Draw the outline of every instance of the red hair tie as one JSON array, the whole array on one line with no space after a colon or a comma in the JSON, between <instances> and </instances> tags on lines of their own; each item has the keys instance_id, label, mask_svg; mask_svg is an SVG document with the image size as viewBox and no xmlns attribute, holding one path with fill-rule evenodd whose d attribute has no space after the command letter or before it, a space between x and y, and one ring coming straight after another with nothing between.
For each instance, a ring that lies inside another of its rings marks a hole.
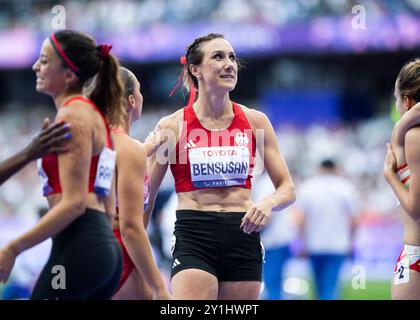
<instances>
[{"instance_id":1,"label":"red hair tie","mask_svg":"<svg viewBox=\"0 0 420 320\"><path fill-rule=\"evenodd\" d=\"M183 68L176 84L169 95L171 97L175 90L179 88L182 82L183 76L185 73L187 69L187 60L186 56L181 56L180 58L180 62L183 66ZM193 103L194 103L196 95L197 90L196 90L192 81L190 81L188 106L189 105Z\"/></svg>"},{"instance_id":2,"label":"red hair tie","mask_svg":"<svg viewBox=\"0 0 420 320\"><path fill-rule=\"evenodd\" d=\"M109 44L102 44L98 46L97 49L99 51L100 57L101 60L105 60L109 55L109 53L111 50L113 46Z\"/></svg>"},{"instance_id":3,"label":"red hair tie","mask_svg":"<svg viewBox=\"0 0 420 320\"><path fill-rule=\"evenodd\" d=\"M183 77L184 73L185 73L187 64L186 60L186 56L181 56L180 58L180 62L183 66L183 68L178 79L176 84L169 95L170 98L176 90L177 89L180 87Z\"/></svg>"}]
</instances>

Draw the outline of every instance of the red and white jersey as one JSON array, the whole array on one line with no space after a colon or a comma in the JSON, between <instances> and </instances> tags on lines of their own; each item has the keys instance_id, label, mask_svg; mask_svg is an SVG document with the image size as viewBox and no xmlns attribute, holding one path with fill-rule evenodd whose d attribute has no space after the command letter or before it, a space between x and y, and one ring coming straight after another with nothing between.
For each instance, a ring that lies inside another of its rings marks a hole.
<instances>
[{"instance_id":1,"label":"red and white jersey","mask_svg":"<svg viewBox=\"0 0 420 320\"><path fill-rule=\"evenodd\" d=\"M175 192L186 192L201 189L236 186L251 189L252 171L254 167L256 148L256 139L251 126L239 104L232 102L234 117L229 127L222 130L208 130L201 125L191 104L183 108L184 118L181 135L176 146L176 161L170 165L175 182Z\"/></svg>"},{"instance_id":2,"label":"red and white jersey","mask_svg":"<svg viewBox=\"0 0 420 320\"><path fill-rule=\"evenodd\" d=\"M106 155L105 150L113 148L110 133L110 129L107 121L99 109L92 101L81 96L77 96L66 101L63 105L63 107L71 107L71 102L78 100L82 101L93 107L95 111L99 113L103 120L106 130L106 142L105 147L99 155L92 155L89 173L88 189L89 193L95 193L103 196L108 195L110 186L112 179L115 166L115 157L108 165L104 165L103 161L100 160L103 155ZM58 157L57 153L50 153L37 161L39 176L43 184L43 195L48 196L54 194L62 194L62 189L59 176ZM107 184L107 188L104 189L103 186L98 183L98 177L103 177Z\"/></svg>"},{"instance_id":3,"label":"red and white jersey","mask_svg":"<svg viewBox=\"0 0 420 320\"><path fill-rule=\"evenodd\" d=\"M404 186L404 187L409 188L411 177L411 173L408 167L408 166L407 162L406 164L400 166L395 169L396 174L401 182ZM398 198L395 195L396 199L397 206L400 206L401 204Z\"/></svg>"},{"instance_id":4,"label":"red and white jersey","mask_svg":"<svg viewBox=\"0 0 420 320\"><path fill-rule=\"evenodd\" d=\"M411 177L411 173L408 167L408 166L407 162L406 164L402 165L397 168L396 169L396 173L401 182L404 186L409 187Z\"/></svg>"}]
</instances>

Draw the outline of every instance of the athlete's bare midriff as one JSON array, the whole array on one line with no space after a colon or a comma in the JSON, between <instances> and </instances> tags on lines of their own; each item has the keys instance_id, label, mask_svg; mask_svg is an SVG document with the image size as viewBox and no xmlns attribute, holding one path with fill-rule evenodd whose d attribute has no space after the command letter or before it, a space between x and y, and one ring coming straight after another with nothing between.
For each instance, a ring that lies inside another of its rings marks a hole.
<instances>
[{"instance_id":1,"label":"athlete's bare midriff","mask_svg":"<svg viewBox=\"0 0 420 320\"><path fill-rule=\"evenodd\" d=\"M402 218L402 222L404 226L404 233L403 235L404 243L409 245L420 246L420 224L415 222L401 207L400 212Z\"/></svg>"},{"instance_id":2,"label":"athlete's bare midriff","mask_svg":"<svg viewBox=\"0 0 420 320\"><path fill-rule=\"evenodd\" d=\"M251 191L248 189L237 187L225 187L227 188L197 190L186 192L178 192L178 210L187 209L191 210L208 211L242 212L246 212L252 204L251 197Z\"/></svg>"}]
</instances>

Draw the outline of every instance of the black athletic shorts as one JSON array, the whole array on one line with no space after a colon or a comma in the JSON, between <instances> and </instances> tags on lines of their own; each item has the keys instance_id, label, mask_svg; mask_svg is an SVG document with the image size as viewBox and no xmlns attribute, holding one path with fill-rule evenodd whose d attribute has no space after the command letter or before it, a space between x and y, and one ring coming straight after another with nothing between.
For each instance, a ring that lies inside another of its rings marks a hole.
<instances>
[{"instance_id":1,"label":"black athletic shorts","mask_svg":"<svg viewBox=\"0 0 420 320\"><path fill-rule=\"evenodd\" d=\"M30 298L36 300L46 299L50 300L63 299L110 299L118 286L122 271L122 253L119 245L113 234L110 224L105 213L91 209L86 209L85 213L80 216L61 232L52 238L53 242L49 259L39 277Z\"/></svg>"},{"instance_id":2,"label":"black athletic shorts","mask_svg":"<svg viewBox=\"0 0 420 320\"><path fill-rule=\"evenodd\" d=\"M260 233L245 234L240 228L241 220L245 212L223 212L188 210L177 210L175 228L172 246L173 257L172 261L171 278L180 271L191 268L204 270L216 276L219 281L261 281L262 275L262 262L264 258L264 250L260 241Z\"/></svg>"}]
</instances>

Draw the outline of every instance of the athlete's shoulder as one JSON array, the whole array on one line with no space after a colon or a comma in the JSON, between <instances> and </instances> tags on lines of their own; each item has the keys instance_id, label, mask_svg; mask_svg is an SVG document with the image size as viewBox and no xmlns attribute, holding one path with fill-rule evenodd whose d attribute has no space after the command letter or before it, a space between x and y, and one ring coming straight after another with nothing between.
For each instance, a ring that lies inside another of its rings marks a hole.
<instances>
[{"instance_id":1,"label":"athlete's shoulder","mask_svg":"<svg viewBox=\"0 0 420 320\"><path fill-rule=\"evenodd\" d=\"M85 97L81 96L79 96L66 100L63 105L64 109L70 109L84 107L88 106L91 108L97 108L96 104L91 100Z\"/></svg>"},{"instance_id":2,"label":"athlete's shoulder","mask_svg":"<svg viewBox=\"0 0 420 320\"><path fill-rule=\"evenodd\" d=\"M90 113L88 108L84 107L78 103L73 104L69 107L67 106L59 108L59 109L56 115L56 121L64 121L71 124L72 128L80 128L85 126L89 123Z\"/></svg>"},{"instance_id":3,"label":"athlete's shoulder","mask_svg":"<svg viewBox=\"0 0 420 320\"><path fill-rule=\"evenodd\" d=\"M262 112L258 110L237 103L238 105L242 110L246 116L248 120L254 128L261 128L265 126L269 121L268 117Z\"/></svg>"},{"instance_id":4,"label":"athlete's shoulder","mask_svg":"<svg viewBox=\"0 0 420 320\"><path fill-rule=\"evenodd\" d=\"M84 118L87 114L90 114L93 110L94 112L94 106L95 106L93 102L87 99L83 98L79 99L73 99L66 104L60 107L57 113L57 118L64 119L72 118L76 119L80 119Z\"/></svg>"},{"instance_id":5,"label":"athlete's shoulder","mask_svg":"<svg viewBox=\"0 0 420 320\"><path fill-rule=\"evenodd\" d=\"M157 129L177 129L179 125L179 122L183 120L183 109L180 109L168 115L161 118L158 122L156 126Z\"/></svg>"},{"instance_id":6,"label":"athlete's shoulder","mask_svg":"<svg viewBox=\"0 0 420 320\"><path fill-rule=\"evenodd\" d=\"M115 149L117 153L117 163L129 163L134 166L142 163L145 161L147 153L145 146L143 144L124 133L112 133Z\"/></svg>"}]
</instances>

